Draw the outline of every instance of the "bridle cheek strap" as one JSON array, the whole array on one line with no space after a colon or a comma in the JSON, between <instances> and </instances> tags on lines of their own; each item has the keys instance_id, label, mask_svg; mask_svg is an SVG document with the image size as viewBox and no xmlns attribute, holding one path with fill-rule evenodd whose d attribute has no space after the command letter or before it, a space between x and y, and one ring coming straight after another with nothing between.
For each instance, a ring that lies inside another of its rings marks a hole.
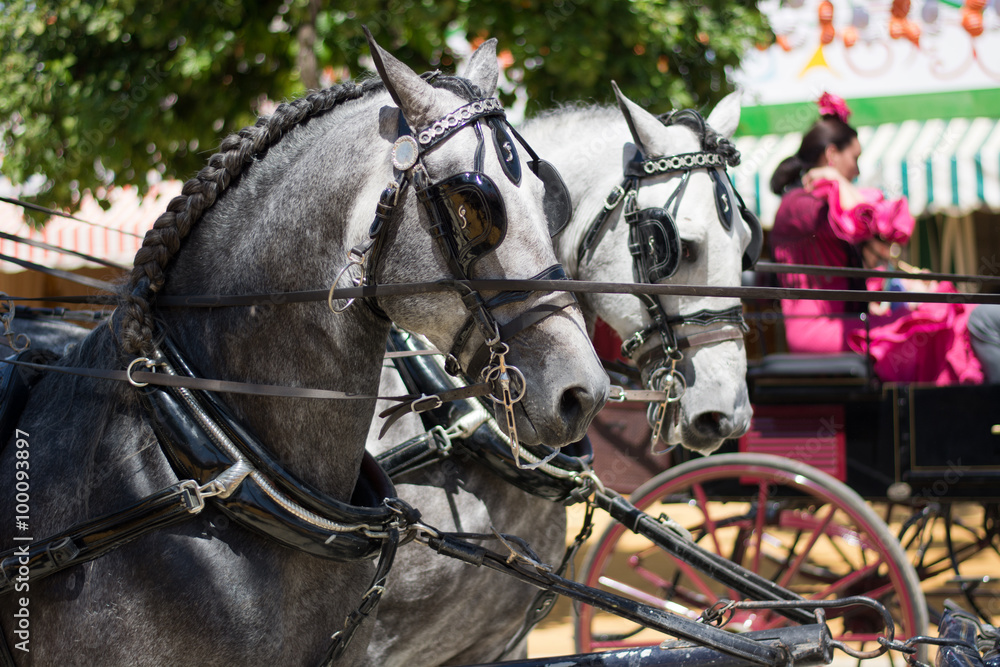
<instances>
[{"instance_id":1,"label":"bridle cheek strap","mask_svg":"<svg viewBox=\"0 0 1000 667\"><path fill-rule=\"evenodd\" d=\"M489 346L494 344L490 339L505 340L571 304L576 302L576 298L567 293L561 293L557 298L558 308L552 309L549 305L539 302L505 325L499 325L492 316L492 311L501 306L526 300L534 294L529 291L505 291L485 300L477 292L470 290L462 285L448 281L459 291L467 290L462 297L466 307L470 312L470 316L456 336L446 360L446 371L453 376L461 375L459 360L470 342L474 330L478 328L483 340L468 367L467 374L474 378L489 360ZM531 278L533 280L560 280L568 278L561 264L554 264ZM539 310L544 316L531 315ZM487 322L492 324L493 329L488 328Z\"/></svg>"},{"instance_id":2,"label":"bridle cheek strap","mask_svg":"<svg viewBox=\"0 0 1000 667\"><path fill-rule=\"evenodd\" d=\"M551 301L543 303L537 303L504 325L500 327L500 336L502 340L510 340L525 330L568 308L578 307L578 302L570 293L558 293L552 297ZM482 345L473 356L469 364L469 374L476 372L486 366L490 358L490 350L486 345Z\"/></svg>"}]
</instances>

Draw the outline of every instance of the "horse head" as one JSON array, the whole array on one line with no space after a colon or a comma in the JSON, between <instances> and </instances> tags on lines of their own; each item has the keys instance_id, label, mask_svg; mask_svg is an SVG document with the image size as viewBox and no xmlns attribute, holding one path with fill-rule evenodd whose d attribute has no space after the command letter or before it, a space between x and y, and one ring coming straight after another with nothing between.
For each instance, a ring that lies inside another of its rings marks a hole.
<instances>
[{"instance_id":1,"label":"horse head","mask_svg":"<svg viewBox=\"0 0 1000 667\"><path fill-rule=\"evenodd\" d=\"M560 223L545 214L547 202L559 195L560 182L539 166L536 155L512 133L494 96L499 75L494 40L488 40L471 57L463 78L434 75L426 80L372 42L376 66L396 107L381 108L381 140L373 149L387 163L392 160L403 183L398 196L399 223L386 237L375 267L368 267L371 283L379 284L453 279L558 277L562 275L549 235ZM460 368L471 378L496 376L497 352L510 349L503 363L522 370L512 372L512 392L524 395L515 405L514 422L521 443L560 446L579 439L607 396L608 381L591 347L575 300L564 294L538 296L509 292L474 292L465 288L459 291L404 297L380 297L377 305L400 327L423 334L441 350L451 351L451 371ZM507 425L502 403L498 403L499 423Z\"/></svg>"},{"instance_id":2,"label":"horse head","mask_svg":"<svg viewBox=\"0 0 1000 667\"><path fill-rule=\"evenodd\" d=\"M744 208L724 171L739 159L729 140L738 125L740 107L735 93L722 101L705 122L698 113L684 109L658 118L624 96L615 85L618 104L628 126L624 148L624 180L617 174L611 194L595 206L581 206L580 221L564 241L576 261L576 278L583 280L723 286L739 286L743 268L754 261L760 245L760 226ZM635 299L606 294L587 296L583 306L606 321L625 342L623 350L640 368L645 386L667 391L668 401L651 405L650 420L662 440L708 454L726 439L742 435L748 429L751 412L745 380L746 358L741 329L743 325L739 299L668 295ZM621 134L609 131L597 145L612 144ZM591 180L587 186L604 194L608 187Z\"/></svg>"}]
</instances>

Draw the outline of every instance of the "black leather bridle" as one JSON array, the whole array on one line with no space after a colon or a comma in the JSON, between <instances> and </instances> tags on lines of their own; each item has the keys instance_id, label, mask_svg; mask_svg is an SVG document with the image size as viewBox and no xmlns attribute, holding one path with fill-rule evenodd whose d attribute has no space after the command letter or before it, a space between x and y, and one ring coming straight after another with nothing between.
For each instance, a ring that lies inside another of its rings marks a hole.
<instances>
[{"instance_id":1,"label":"black leather bridle","mask_svg":"<svg viewBox=\"0 0 1000 667\"><path fill-rule=\"evenodd\" d=\"M680 236L675 222L678 209L693 171L705 168L714 182L716 206L721 225L731 231L736 209L751 230L751 240L742 258L743 271L752 268L759 258L763 240L763 232L758 219L747 207L725 173L726 167L739 165L739 155L729 156L718 150L705 150L697 152L646 158L638 149L633 159L626 163L622 182L609 194L602 209L594 219L579 246L577 256L578 266L588 261L611 225L614 214L621 208L629 230L628 244L633 260L633 277L636 282L654 284L673 276L679 267L682 252ZM652 323L622 342L622 356L636 362L646 386L666 389L664 403L650 405L650 421L653 426L652 442L658 442L670 405L678 403L685 387L683 375L675 369L686 349L742 338L746 329L741 306L722 309L703 309L694 313L671 316L666 314L657 296L638 294L646 309ZM638 191L645 179L681 173L680 183L663 206L639 209L637 203ZM719 326L690 336L679 336L674 328L682 325ZM633 359L645 343L658 335L662 344ZM704 129L704 120L692 109L670 115L675 119L680 113L692 115Z\"/></svg>"}]
</instances>

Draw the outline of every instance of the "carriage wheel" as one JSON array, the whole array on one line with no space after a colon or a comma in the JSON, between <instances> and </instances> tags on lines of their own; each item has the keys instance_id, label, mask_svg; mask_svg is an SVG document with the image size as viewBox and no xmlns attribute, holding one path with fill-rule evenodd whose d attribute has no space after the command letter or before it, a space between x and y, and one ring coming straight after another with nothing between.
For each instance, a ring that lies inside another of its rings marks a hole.
<instances>
[{"instance_id":1,"label":"carriage wheel","mask_svg":"<svg viewBox=\"0 0 1000 667\"><path fill-rule=\"evenodd\" d=\"M997 565L1000 554L1000 505L994 502L943 501L923 501L919 504L873 504L874 511L883 517L905 550L922 583L932 623L937 624L943 614L945 600L952 600L994 626L1000 619L1000 605L998 599Z\"/></svg>"},{"instance_id":2,"label":"carriage wheel","mask_svg":"<svg viewBox=\"0 0 1000 667\"><path fill-rule=\"evenodd\" d=\"M853 490L827 474L798 461L761 454L727 454L693 460L670 469L649 480L632 495L634 505L655 517L664 514L688 529L696 542L808 598L827 599L865 594L886 604L897 623L897 639L925 633L929 620L918 577L899 544L884 523ZM588 554L583 573L586 585L622 594L693 619L720 598L739 599L739 595L691 568L618 523L611 524ZM578 652L658 644L663 636L583 604L578 610L575 631ZM882 625L875 614L857 607L844 610L827 610L827 620L834 637L873 648ZM786 623L785 618L769 612L739 612L725 627L735 631L761 630Z\"/></svg>"}]
</instances>

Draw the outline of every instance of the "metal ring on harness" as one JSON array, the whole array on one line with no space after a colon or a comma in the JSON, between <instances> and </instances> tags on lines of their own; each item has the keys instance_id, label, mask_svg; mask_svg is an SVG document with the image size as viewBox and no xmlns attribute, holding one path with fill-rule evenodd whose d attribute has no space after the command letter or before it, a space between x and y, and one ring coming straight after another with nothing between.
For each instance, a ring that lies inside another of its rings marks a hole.
<instances>
[{"instance_id":1,"label":"metal ring on harness","mask_svg":"<svg viewBox=\"0 0 1000 667\"><path fill-rule=\"evenodd\" d=\"M522 372L515 366L507 365L506 370L512 374L516 374L518 378L517 383L520 390L518 394L510 399L512 403L517 403L522 399L526 392L525 379ZM495 366L488 371L484 378L485 382L490 383L500 379L498 376L500 370L499 366ZM487 396L494 402L500 404L504 403L504 397L498 397L492 392ZM515 384L515 380L511 377L511 385Z\"/></svg>"},{"instance_id":2,"label":"metal ring on harness","mask_svg":"<svg viewBox=\"0 0 1000 667\"><path fill-rule=\"evenodd\" d=\"M138 362L142 361L147 368L154 372L155 372L155 363L150 359L146 357L136 357L128 366L126 370L126 375L129 383L135 387L140 388L148 386L149 382L143 382L141 383L134 380L131 375L134 365Z\"/></svg>"},{"instance_id":3,"label":"metal ring on harness","mask_svg":"<svg viewBox=\"0 0 1000 667\"><path fill-rule=\"evenodd\" d=\"M343 307L339 308L334 307L333 302L333 294L342 278L349 269L353 266L358 266L364 269L365 260L351 259L341 270L338 274L336 279L329 291L327 302L329 308L333 313L338 314L345 312L351 306L355 300L353 297L346 299ZM355 287L360 286L360 279L356 278L353 281Z\"/></svg>"}]
</instances>

